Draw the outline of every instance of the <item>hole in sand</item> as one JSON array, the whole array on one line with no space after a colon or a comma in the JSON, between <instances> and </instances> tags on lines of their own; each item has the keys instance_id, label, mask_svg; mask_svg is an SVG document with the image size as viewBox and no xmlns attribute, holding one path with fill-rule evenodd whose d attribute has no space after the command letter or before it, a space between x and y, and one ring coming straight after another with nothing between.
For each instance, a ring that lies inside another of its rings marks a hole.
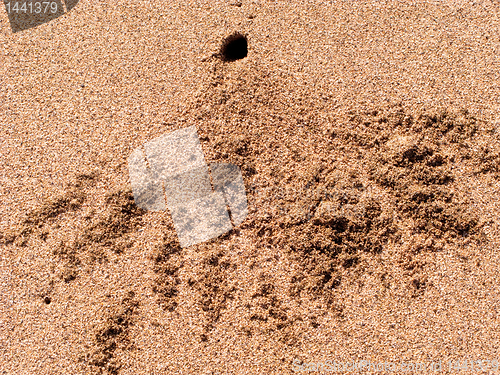
<instances>
[{"instance_id":1,"label":"hole in sand","mask_svg":"<svg viewBox=\"0 0 500 375\"><path fill-rule=\"evenodd\" d=\"M239 33L235 33L226 38L222 44L220 54L223 61L233 61L245 58L248 53L248 47L247 40L245 36Z\"/></svg>"}]
</instances>

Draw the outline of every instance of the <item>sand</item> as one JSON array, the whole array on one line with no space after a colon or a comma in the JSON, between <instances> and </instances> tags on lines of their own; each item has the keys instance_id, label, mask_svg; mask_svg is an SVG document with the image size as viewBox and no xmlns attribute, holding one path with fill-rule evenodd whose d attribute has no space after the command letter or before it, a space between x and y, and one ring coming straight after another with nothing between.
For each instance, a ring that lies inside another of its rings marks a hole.
<instances>
[{"instance_id":1,"label":"sand","mask_svg":"<svg viewBox=\"0 0 500 375\"><path fill-rule=\"evenodd\" d=\"M118 1L110 5L81 0L72 11L35 28L12 33L6 13L0 11L0 297L0 369L2 374L245 374L328 373L327 361L348 366L338 370L347 373L364 360L364 373L479 373L478 365L491 372L499 355L499 214L500 202L499 3L491 1L400 2L396 1L194 1L173 5L169 2ZM136 147L165 133L195 124L207 162L231 162L242 169L250 214L235 230L207 242L181 249L169 212L148 212L134 205L126 159ZM247 38L248 56L234 61L220 52L226 38L235 33ZM394 371L374 366L394 362Z\"/></svg>"}]
</instances>

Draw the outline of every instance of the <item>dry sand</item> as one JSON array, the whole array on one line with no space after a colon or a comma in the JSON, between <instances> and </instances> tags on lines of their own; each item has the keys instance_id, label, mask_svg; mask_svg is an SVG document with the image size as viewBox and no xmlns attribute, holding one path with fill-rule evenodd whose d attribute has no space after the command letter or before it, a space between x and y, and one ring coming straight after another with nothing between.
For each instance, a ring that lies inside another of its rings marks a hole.
<instances>
[{"instance_id":1,"label":"dry sand","mask_svg":"<svg viewBox=\"0 0 500 375\"><path fill-rule=\"evenodd\" d=\"M120 1L108 4L82 0L72 11L39 27L12 34L6 14L0 12L0 251L0 374L290 374L300 363L369 361L373 363L442 362L441 373L449 373L449 361L499 360L500 329L499 257L500 159L499 155L500 5L492 1L297 1L279 2L270 0L162 2ZM195 124L208 162L231 162L241 167L249 204L249 216L236 230L209 242L181 249L168 212L146 212L135 207L128 180L127 159L133 149L161 134ZM234 32L247 35L248 57L224 63L217 55L224 38ZM432 373L429 369L405 373Z\"/></svg>"}]
</instances>

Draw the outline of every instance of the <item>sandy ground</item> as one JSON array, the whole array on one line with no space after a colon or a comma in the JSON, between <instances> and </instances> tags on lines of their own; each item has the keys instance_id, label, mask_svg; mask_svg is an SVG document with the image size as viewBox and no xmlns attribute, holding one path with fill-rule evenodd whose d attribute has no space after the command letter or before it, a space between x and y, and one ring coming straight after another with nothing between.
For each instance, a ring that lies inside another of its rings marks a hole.
<instances>
[{"instance_id":1,"label":"sandy ground","mask_svg":"<svg viewBox=\"0 0 500 375\"><path fill-rule=\"evenodd\" d=\"M185 3L124 1L107 4L81 0L72 11L44 25L13 34L6 13L0 11L0 288L0 373L6 374L300 374L299 368L314 370L312 364L327 361L342 363L442 363L438 373L479 373L478 365L491 372L499 359L500 330L499 255L500 163L499 150L500 5L493 1L240 1L190 1ZM241 168L247 191L250 215L236 230L209 242L180 249L169 212L143 212L133 204L126 161L133 149L161 134L195 124L208 162L232 162ZM234 32L247 35L248 57L225 63L215 56L225 38ZM393 373L429 373L433 371L398 367Z\"/></svg>"}]
</instances>

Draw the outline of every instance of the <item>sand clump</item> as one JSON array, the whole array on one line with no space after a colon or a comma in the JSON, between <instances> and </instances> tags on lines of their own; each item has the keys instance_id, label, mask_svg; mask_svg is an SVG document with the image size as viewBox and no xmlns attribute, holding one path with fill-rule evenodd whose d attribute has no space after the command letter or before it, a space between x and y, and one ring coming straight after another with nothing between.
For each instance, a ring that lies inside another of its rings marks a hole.
<instances>
[{"instance_id":1,"label":"sand clump","mask_svg":"<svg viewBox=\"0 0 500 375\"><path fill-rule=\"evenodd\" d=\"M482 153L472 152L480 137L490 134L483 123L465 110L442 109L414 111L397 104L344 112L339 118L322 116L333 103L298 94L288 103L284 98L290 97L290 92L284 92L277 76L261 71L258 75L250 68L233 79L223 68L215 63L212 78L191 111L200 123L201 138L214 160L226 160L241 166L246 180L250 199L257 208L244 224L243 228L253 228L258 246L273 246L283 249L303 267L303 273L294 276L293 296L304 289L329 293L339 286L343 277L360 273L364 266L363 258L381 253L388 247L398 246L397 257L404 269L413 269L415 261L409 254L439 251L445 243L459 245L460 241L481 241L481 228L484 223L479 214L471 209L471 202L461 191L459 181L467 174L498 174L498 156L487 146ZM414 279L410 272L408 295L419 295L425 288L425 280ZM232 137L225 137L224 132L230 128ZM307 145L307 153L300 149L299 144Z\"/></svg>"},{"instance_id":2,"label":"sand clump","mask_svg":"<svg viewBox=\"0 0 500 375\"><path fill-rule=\"evenodd\" d=\"M67 282L74 280L78 274L78 270L84 263L88 265L101 264L108 260L108 252L120 254L133 245L133 241L127 235L139 227L141 216L146 212L135 205L132 193L129 189L121 189L106 195L105 200L105 211L96 215L86 215L84 225L78 231L71 240L61 241L55 248L52 253L65 263L60 277Z\"/></svg>"},{"instance_id":3,"label":"sand clump","mask_svg":"<svg viewBox=\"0 0 500 375\"><path fill-rule=\"evenodd\" d=\"M106 313L107 317L103 323L95 327L95 332L93 340L93 345L86 354L80 356L80 360L88 365L91 372L97 374L115 375L119 374L122 365L117 357L117 352L129 350L132 346L130 334L130 328L134 323L137 313L138 302L133 291L130 291L123 299L110 307Z\"/></svg>"},{"instance_id":4,"label":"sand clump","mask_svg":"<svg viewBox=\"0 0 500 375\"><path fill-rule=\"evenodd\" d=\"M350 121L355 127L355 135L342 129L331 129L333 136L350 142L354 154L361 155L352 168L333 161L315 177L313 192L296 197L307 210L297 217L292 213L285 214L279 220L275 236L281 239L279 245L287 249L303 266L304 274L296 276L297 284L294 288L294 293L301 289L331 291L339 286L346 269L353 269L353 276L363 268L362 258L383 252L388 244L399 247L402 252L416 253L428 251L439 251L445 242L459 244L461 240L481 241L481 219L479 215L470 211L471 204L451 187L459 174L453 163L460 163L467 158L473 137L477 130L476 120L465 113L453 115L443 111L437 115L423 114L415 118L399 109L386 112L377 111L351 115ZM411 279L408 284L422 292L425 280ZM407 260L400 265L404 268L411 268L412 257L406 256ZM382 200L390 203L381 205Z\"/></svg>"},{"instance_id":5,"label":"sand clump","mask_svg":"<svg viewBox=\"0 0 500 375\"><path fill-rule=\"evenodd\" d=\"M168 235L163 237L162 241L158 244L152 257L154 264L153 269L156 275L154 286L152 288L153 292L158 295L158 301L162 308L169 311L174 311L178 304L179 285L181 282L179 275L179 271L184 265L181 247L176 239Z\"/></svg>"},{"instance_id":6,"label":"sand clump","mask_svg":"<svg viewBox=\"0 0 500 375\"><path fill-rule=\"evenodd\" d=\"M212 61L212 72L197 97L181 116L187 124L192 119L198 124L200 137L207 158L216 162L231 162L242 168L251 212L241 227L254 241L256 252L271 248L297 266L288 278L288 295L284 298L270 277L256 283L255 291L240 291L230 286L232 278L244 267L245 259L229 262L227 254L217 253L201 260L198 277L185 280L181 277L184 256L173 237L159 247L155 268L157 276L155 289L167 311L174 311L179 302L181 284L194 291L205 315L201 340L207 341L212 328L227 308L228 299L241 298L248 301L242 331L247 336L265 331L278 333L279 340L290 345L298 344L289 328L303 321L314 321L314 317L304 313L289 314L286 299L322 298L335 316L342 316L343 307L335 297L338 288L367 272L381 274L379 283L387 289L391 287L384 265L397 265L405 277L397 282L409 298L421 296L429 285L427 274L430 255L443 249L445 245L458 246L462 243L480 243L484 240L481 229L484 222L457 185L464 173L496 173L497 159L490 150L481 157L470 152L478 137L489 132L480 129L481 122L465 111L437 110L416 112L397 104L371 109L347 111L337 117L322 117L331 103L282 87L279 75L249 66L236 75L220 63ZM234 231L221 240L232 242L238 236ZM384 253L386 258L375 270L373 264ZM457 165L470 167L467 172ZM480 168L484 161L490 166Z\"/></svg>"},{"instance_id":7,"label":"sand clump","mask_svg":"<svg viewBox=\"0 0 500 375\"><path fill-rule=\"evenodd\" d=\"M67 188L65 192L54 198L49 199L33 210L28 212L18 225L3 236L2 241L7 244L12 243L22 247L28 246L32 237L40 239L53 249L52 254L59 260L61 269L59 277L66 282L74 280L84 264L90 266L108 261L107 252L120 254L133 245L133 240L127 236L141 225L141 216L146 212L135 205L133 195L128 187L119 188L105 195L103 205L105 209L99 213L96 206L84 212L84 205L89 207L89 200L85 191L90 182L95 182L98 178L96 174L77 175ZM81 225L74 226L72 232L66 232L62 240L58 240L56 234L61 231L61 227L56 220L63 216L67 220L72 220L82 215Z\"/></svg>"},{"instance_id":8,"label":"sand clump","mask_svg":"<svg viewBox=\"0 0 500 375\"><path fill-rule=\"evenodd\" d=\"M397 281L408 301L424 295L430 286L428 275L432 255L448 246L460 247L464 243L480 244L484 239L482 213L473 210L469 196L462 190L464 176L486 174L498 178L500 157L491 148L483 147L476 152L479 137L488 135L480 121L466 111L443 110L416 112L397 104L351 111L337 111L333 99L321 98L281 83L283 73L267 71L258 65L231 70L221 60L206 61L211 72L195 97L171 128L180 128L195 122L208 161L233 163L241 168L247 191L250 213L242 225L225 235L189 250L180 248L171 219L161 222L154 230L161 235L148 257L153 277L149 286L163 314L170 318L183 311L181 307L187 302L199 308L197 339L202 343L214 342L213 329L227 322L233 313L240 317L234 334L248 338L266 336L286 347L300 346L303 324L318 328L318 315L301 308L305 301L324 301L323 315L330 314L341 321L345 315L343 303L338 296L342 288L354 283L364 274L379 274L379 284L388 291L395 283L386 270L390 266L402 269L403 279ZM28 214L17 231L3 237L3 242L24 246L36 232L49 241L56 236L58 229L52 222L78 217L78 224L55 243L52 255L61 262L59 278L68 283L74 282L85 267L106 267L109 256L126 254L132 247L148 213L136 207L130 190L125 185L104 194L101 201L91 199L84 193L96 176L79 177L69 191ZM96 373L118 374L121 366L115 352L130 350L129 328L139 302L131 294L111 312L104 326L96 328L94 348L84 357ZM285 265L286 273L263 272L264 264L275 264L279 260ZM237 283L242 274L250 275L244 285ZM242 236L250 240L250 245L239 246ZM244 249L244 257L234 254Z\"/></svg>"}]
</instances>

